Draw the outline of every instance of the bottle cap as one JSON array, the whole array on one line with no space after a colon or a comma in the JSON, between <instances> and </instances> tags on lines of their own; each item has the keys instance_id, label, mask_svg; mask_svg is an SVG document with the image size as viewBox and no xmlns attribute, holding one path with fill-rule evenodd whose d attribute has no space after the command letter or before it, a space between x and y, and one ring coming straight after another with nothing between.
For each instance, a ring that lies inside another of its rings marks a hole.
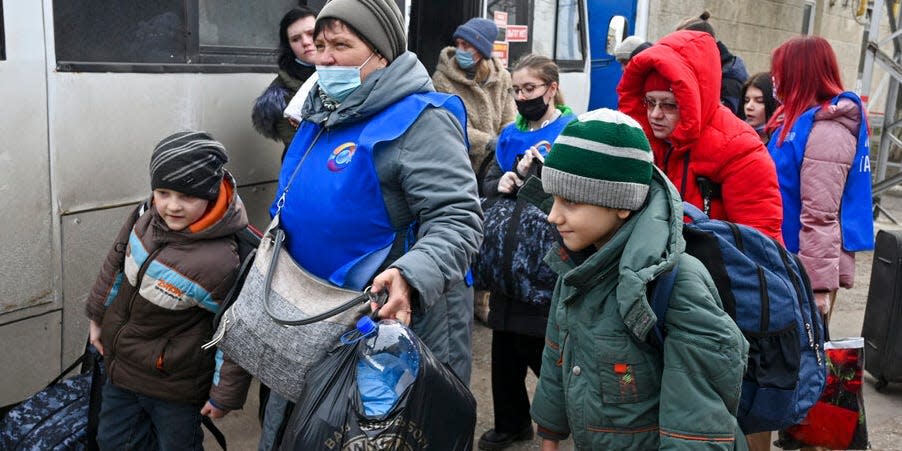
<instances>
[{"instance_id":1,"label":"bottle cap","mask_svg":"<svg viewBox=\"0 0 902 451\"><path fill-rule=\"evenodd\" d=\"M356 328L361 335L366 336L376 331L378 325L368 316L363 316L356 324Z\"/></svg>"}]
</instances>

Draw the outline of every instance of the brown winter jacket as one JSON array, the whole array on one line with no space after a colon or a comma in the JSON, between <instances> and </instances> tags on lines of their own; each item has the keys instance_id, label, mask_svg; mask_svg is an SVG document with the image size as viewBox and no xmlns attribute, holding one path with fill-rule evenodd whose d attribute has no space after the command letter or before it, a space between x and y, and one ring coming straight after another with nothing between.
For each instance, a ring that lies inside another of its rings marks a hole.
<instances>
[{"instance_id":1,"label":"brown winter jacket","mask_svg":"<svg viewBox=\"0 0 902 451\"><path fill-rule=\"evenodd\" d=\"M101 325L101 337L108 376L113 384L149 396L170 401L198 404L211 400L219 409L233 410L243 407L251 376L228 359L217 358L218 351L201 349L201 345L211 338L213 317L234 280L239 262L234 234L248 225L248 219L232 178L227 173L220 190L220 196L197 223L221 215L218 220L198 231L171 232L153 207L139 216L133 212L120 231L104 263L87 300L86 313L90 319Z\"/></svg>"},{"instance_id":2,"label":"brown winter jacket","mask_svg":"<svg viewBox=\"0 0 902 451\"><path fill-rule=\"evenodd\" d=\"M447 47L441 51L436 69L432 77L433 83L436 91L458 95L464 102L467 112L467 132L469 143L469 156L474 173L486 155L486 145L500 133L504 126L514 121L516 117L516 108L512 92L511 76L497 58L485 59L480 62L474 79L469 79L465 71L458 66L455 59L456 47Z\"/></svg>"},{"instance_id":3,"label":"brown winter jacket","mask_svg":"<svg viewBox=\"0 0 902 451\"><path fill-rule=\"evenodd\" d=\"M855 264L855 254L842 249L842 235L839 220L840 204L847 176L856 152L857 140L861 116L857 105L849 100L841 100L838 104L823 108L817 112L806 146L801 169L801 218L802 226L799 236L799 256L811 281L812 288L816 290L834 290L840 287L851 288L854 282Z\"/></svg>"}]
</instances>

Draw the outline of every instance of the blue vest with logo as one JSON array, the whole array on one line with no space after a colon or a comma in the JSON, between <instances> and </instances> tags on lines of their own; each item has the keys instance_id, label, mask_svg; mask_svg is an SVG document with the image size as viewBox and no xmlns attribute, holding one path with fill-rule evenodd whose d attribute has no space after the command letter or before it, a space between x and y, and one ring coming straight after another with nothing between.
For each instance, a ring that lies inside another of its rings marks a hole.
<instances>
[{"instance_id":1,"label":"blue vest with logo","mask_svg":"<svg viewBox=\"0 0 902 451\"><path fill-rule=\"evenodd\" d=\"M840 206L840 223L842 235L842 246L844 250L851 252L873 249L874 242L872 216L871 177L869 155L869 140L866 117L860 98L852 92L844 92L832 99L831 104L835 105L842 99L849 99L857 104L861 115L861 119L856 150L843 191ZM768 151L775 162L781 191L783 207L783 218L782 231L786 248L797 254L799 250L799 235L801 228L801 212L800 173L806 145L813 125L816 112L820 110L819 106L810 109L798 118L783 143L778 147L776 138L782 132L782 126L776 130L768 146Z\"/></svg>"},{"instance_id":2,"label":"blue vest with logo","mask_svg":"<svg viewBox=\"0 0 902 451\"><path fill-rule=\"evenodd\" d=\"M575 115L567 113L560 116L553 122L537 130L531 131L522 131L518 129L515 123L510 124L504 128L499 136L496 148L496 159L503 172L512 171L518 155L523 155L531 147L535 146L543 157L550 151L552 143L562 131L566 125L575 119Z\"/></svg>"},{"instance_id":3,"label":"blue vest with logo","mask_svg":"<svg viewBox=\"0 0 902 451\"><path fill-rule=\"evenodd\" d=\"M379 179L374 162L374 153L378 146L401 137L428 107L444 108L452 112L465 131L466 112L459 97L437 93L420 93L407 96L367 120L341 127L322 130L320 126L308 121L302 122L285 156L279 181L279 193L284 192L286 185L297 167L301 165L287 195L280 213L280 223L286 233L286 249L298 264L311 273L338 286L361 291L385 260L399 232L413 231L413 223L401 229L393 228L382 194ZM278 195L270 210L273 215L278 211Z\"/></svg>"}]
</instances>

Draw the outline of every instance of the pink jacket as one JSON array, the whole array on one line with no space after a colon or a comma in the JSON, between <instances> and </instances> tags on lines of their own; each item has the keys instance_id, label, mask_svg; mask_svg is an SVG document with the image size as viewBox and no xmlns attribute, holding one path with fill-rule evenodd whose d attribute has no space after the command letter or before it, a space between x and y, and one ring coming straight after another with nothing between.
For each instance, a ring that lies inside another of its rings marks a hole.
<instances>
[{"instance_id":1,"label":"pink jacket","mask_svg":"<svg viewBox=\"0 0 902 451\"><path fill-rule=\"evenodd\" d=\"M855 253L843 251L839 216L840 202L848 173L856 151L857 137L860 125L860 114L856 103L842 99L837 105L832 105L817 112L805 151L801 169L801 219L802 227L799 238L799 256L810 278L814 290L834 290L840 287L851 288L854 280L855 264Z\"/></svg>"}]
</instances>

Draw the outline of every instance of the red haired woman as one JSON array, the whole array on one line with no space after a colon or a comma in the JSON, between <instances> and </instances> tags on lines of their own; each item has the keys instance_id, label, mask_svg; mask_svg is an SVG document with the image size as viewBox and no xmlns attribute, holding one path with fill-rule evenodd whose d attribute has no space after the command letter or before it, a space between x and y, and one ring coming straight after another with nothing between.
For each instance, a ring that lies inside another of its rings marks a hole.
<instances>
[{"instance_id":1,"label":"red haired woman","mask_svg":"<svg viewBox=\"0 0 902 451\"><path fill-rule=\"evenodd\" d=\"M818 306L828 323L838 287L852 287L854 275L854 252L873 249L872 203L867 122L860 98L854 93L844 92L835 54L828 41L819 37L795 37L775 49L772 55L772 69L775 97L782 103L768 123L767 129L771 136L768 149L776 164L783 203L783 236L786 248L798 254L810 278Z\"/></svg>"}]
</instances>

